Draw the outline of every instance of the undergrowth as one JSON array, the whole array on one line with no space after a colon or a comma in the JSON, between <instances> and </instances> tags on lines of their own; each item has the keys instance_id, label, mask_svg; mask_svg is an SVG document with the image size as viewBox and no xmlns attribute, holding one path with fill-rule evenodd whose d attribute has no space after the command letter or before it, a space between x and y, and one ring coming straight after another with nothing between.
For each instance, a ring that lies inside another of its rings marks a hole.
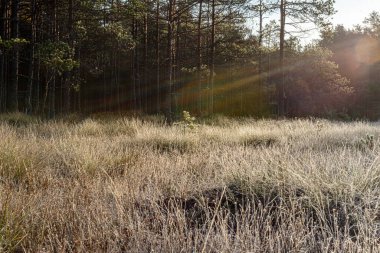
<instances>
[{"instance_id":1,"label":"undergrowth","mask_svg":"<svg viewBox=\"0 0 380 253\"><path fill-rule=\"evenodd\" d=\"M54 121L10 119L9 115L0 117L0 252L228 252L380 252L380 191L379 129L377 125L363 122L344 123L321 120L266 120L218 118L192 128L185 124L196 124L190 114L182 123L168 126L159 118L115 118L107 120L100 116L87 119L71 117Z\"/></svg>"}]
</instances>

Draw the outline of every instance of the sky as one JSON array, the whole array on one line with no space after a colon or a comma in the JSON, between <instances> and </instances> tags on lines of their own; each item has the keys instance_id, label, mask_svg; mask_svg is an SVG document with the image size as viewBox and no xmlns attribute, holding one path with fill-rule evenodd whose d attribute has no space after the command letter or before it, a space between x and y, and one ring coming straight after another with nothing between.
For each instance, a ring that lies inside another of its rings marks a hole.
<instances>
[{"instance_id":1,"label":"sky","mask_svg":"<svg viewBox=\"0 0 380 253\"><path fill-rule=\"evenodd\" d=\"M366 17L368 17L371 12L375 11L380 12L380 0L335 0L335 5L334 5L336 12L330 20L335 25L343 25L347 28L352 28L356 25L360 24L361 25ZM320 34L318 30L312 28L317 28L312 24L305 24L301 26L306 29L312 29L308 32L296 33L298 32L292 32L293 35L299 38L302 44L307 44L315 40L320 38ZM252 28L252 32L257 32L257 26L258 28L257 20L253 22L249 19L248 23ZM278 20L280 14L275 13L264 21L265 22L272 20ZM288 30L293 31L293 27L287 27Z\"/></svg>"},{"instance_id":2,"label":"sky","mask_svg":"<svg viewBox=\"0 0 380 253\"><path fill-rule=\"evenodd\" d=\"M361 24L364 20L372 11L376 11L380 12L380 0L336 0L335 7L337 12L334 16L332 21L335 25L339 24L343 24L345 27L350 28L357 24Z\"/></svg>"},{"instance_id":3,"label":"sky","mask_svg":"<svg viewBox=\"0 0 380 253\"><path fill-rule=\"evenodd\" d=\"M362 24L365 18L368 17L371 12L376 11L380 12L380 0L336 0L334 7L336 11L331 20L334 25L343 25L347 28L353 28L355 25ZM301 39L301 44L307 44L311 42L316 39L320 39L320 34L317 30L313 30L306 33L298 34L294 34ZM315 27L313 24L307 24L302 27L307 29Z\"/></svg>"}]
</instances>

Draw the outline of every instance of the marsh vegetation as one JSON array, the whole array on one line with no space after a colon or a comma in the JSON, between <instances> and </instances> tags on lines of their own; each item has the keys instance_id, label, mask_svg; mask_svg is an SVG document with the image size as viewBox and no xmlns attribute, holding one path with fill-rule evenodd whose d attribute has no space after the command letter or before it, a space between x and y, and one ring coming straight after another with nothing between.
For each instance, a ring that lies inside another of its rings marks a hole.
<instances>
[{"instance_id":1,"label":"marsh vegetation","mask_svg":"<svg viewBox=\"0 0 380 253\"><path fill-rule=\"evenodd\" d=\"M29 118L3 116L0 126L0 251L11 252L279 252L379 252L380 218L380 194L379 127L374 123L357 122L353 123L330 122L323 120L285 120L281 121L245 119L235 120L221 117L199 123L195 128L184 130L182 125L166 126L161 118L123 118L104 120L100 118L68 120L42 121Z\"/></svg>"}]
</instances>

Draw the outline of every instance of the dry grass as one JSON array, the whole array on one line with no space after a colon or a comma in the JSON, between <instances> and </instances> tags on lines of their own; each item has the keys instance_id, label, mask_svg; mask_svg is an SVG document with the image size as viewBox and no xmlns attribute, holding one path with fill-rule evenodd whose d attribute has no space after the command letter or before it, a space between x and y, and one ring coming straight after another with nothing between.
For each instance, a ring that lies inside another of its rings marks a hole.
<instances>
[{"instance_id":1,"label":"dry grass","mask_svg":"<svg viewBox=\"0 0 380 253\"><path fill-rule=\"evenodd\" d=\"M380 252L380 194L379 125L367 123L338 123L308 120L278 121L245 119L237 121L219 118L215 124L201 125L194 131L185 131L179 126L166 127L161 120L124 119L112 120L88 119L75 123L63 121L51 122L40 122L33 120L22 120L22 125L6 119L0 123L0 251L25 252Z\"/></svg>"}]
</instances>

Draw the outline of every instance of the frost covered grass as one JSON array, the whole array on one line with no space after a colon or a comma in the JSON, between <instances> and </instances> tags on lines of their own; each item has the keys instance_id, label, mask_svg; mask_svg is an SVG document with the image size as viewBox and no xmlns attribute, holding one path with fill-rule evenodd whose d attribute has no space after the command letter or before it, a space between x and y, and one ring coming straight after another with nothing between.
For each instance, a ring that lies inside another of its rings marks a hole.
<instances>
[{"instance_id":1,"label":"frost covered grass","mask_svg":"<svg viewBox=\"0 0 380 253\"><path fill-rule=\"evenodd\" d=\"M219 118L185 131L180 125L166 126L161 118L82 119L73 121L61 120L44 122L20 116L16 119L8 115L0 118L0 252L233 252L380 252L380 159L380 125L364 122L344 123L319 120L264 120Z\"/></svg>"}]
</instances>

